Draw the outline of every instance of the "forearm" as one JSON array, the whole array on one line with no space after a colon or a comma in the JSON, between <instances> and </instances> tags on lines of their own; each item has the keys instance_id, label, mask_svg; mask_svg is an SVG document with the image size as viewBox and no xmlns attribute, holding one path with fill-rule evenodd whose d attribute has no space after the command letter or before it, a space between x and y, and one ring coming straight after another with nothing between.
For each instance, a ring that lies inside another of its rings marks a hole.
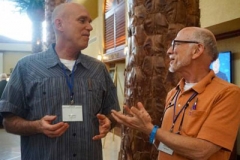
<instances>
[{"instance_id":1,"label":"forearm","mask_svg":"<svg viewBox=\"0 0 240 160\"><path fill-rule=\"evenodd\" d=\"M221 149L220 148L220 147L210 142L200 139L189 137L184 136L172 133L169 132L162 129L158 129L156 136L156 139L163 143L173 150L174 152L179 154L190 159L202 160L207 159L214 153Z\"/></svg>"},{"instance_id":2,"label":"forearm","mask_svg":"<svg viewBox=\"0 0 240 160\"><path fill-rule=\"evenodd\" d=\"M4 116L3 123L4 127L7 132L19 135L26 136L35 134L40 133L39 125L40 121L28 121L18 116L11 114L7 114L9 115Z\"/></svg>"}]
</instances>

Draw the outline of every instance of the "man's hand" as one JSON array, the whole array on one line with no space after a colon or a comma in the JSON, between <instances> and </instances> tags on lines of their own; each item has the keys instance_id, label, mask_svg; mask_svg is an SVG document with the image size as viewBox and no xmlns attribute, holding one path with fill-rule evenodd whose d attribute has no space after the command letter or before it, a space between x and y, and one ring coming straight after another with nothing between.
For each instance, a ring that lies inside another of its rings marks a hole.
<instances>
[{"instance_id":1,"label":"man's hand","mask_svg":"<svg viewBox=\"0 0 240 160\"><path fill-rule=\"evenodd\" d=\"M97 114L97 117L99 121L99 135L95 135L93 138L93 140L98 140L105 137L110 130L111 128L111 122L105 115L101 114Z\"/></svg>"},{"instance_id":2,"label":"man's hand","mask_svg":"<svg viewBox=\"0 0 240 160\"><path fill-rule=\"evenodd\" d=\"M69 124L62 122L60 122L56 124L52 124L52 123L56 118L56 116L52 115L47 115L40 119L41 120L30 121L22 118L13 114L9 113L7 114L5 114L3 122L4 124L4 126L7 132L19 135L28 136L29 136L40 133L52 138L61 136L68 128L69 126Z\"/></svg>"},{"instance_id":3,"label":"man's hand","mask_svg":"<svg viewBox=\"0 0 240 160\"><path fill-rule=\"evenodd\" d=\"M39 122L38 124L40 129L40 133L42 133L51 138L58 137L62 135L69 127L69 124L65 123L66 122L61 122L54 124L51 123L56 119L56 116L48 115L47 115L45 116L41 119L37 122Z\"/></svg>"},{"instance_id":4,"label":"man's hand","mask_svg":"<svg viewBox=\"0 0 240 160\"><path fill-rule=\"evenodd\" d=\"M129 107L125 106L124 105L125 112L126 110L127 115L125 115L121 113L114 110L112 110L112 115L117 122L124 125L134 129L136 129L144 133L149 134L150 134L153 127L152 120L150 116L146 110L145 109L141 102L138 102L137 104L137 108L133 106L132 106L130 110Z\"/></svg>"}]
</instances>

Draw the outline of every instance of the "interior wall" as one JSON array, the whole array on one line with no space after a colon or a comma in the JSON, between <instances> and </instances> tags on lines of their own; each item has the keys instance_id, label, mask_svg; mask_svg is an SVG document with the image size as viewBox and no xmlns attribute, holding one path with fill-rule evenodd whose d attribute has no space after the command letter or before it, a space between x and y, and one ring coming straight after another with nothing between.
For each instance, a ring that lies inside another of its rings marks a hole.
<instances>
[{"instance_id":1,"label":"interior wall","mask_svg":"<svg viewBox=\"0 0 240 160\"><path fill-rule=\"evenodd\" d=\"M240 17L239 7L240 5L240 1L238 0L213 0L209 1L205 0L200 0L201 16L201 23L202 27L213 26L211 25L219 24L223 22L229 21Z\"/></svg>"},{"instance_id":2,"label":"interior wall","mask_svg":"<svg viewBox=\"0 0 240 160\"><path fill-rule=\"evenodd\" d=\"M0 73L3 73L3 54L4 53L0 52Z\"/></svg>"},{"instance_id":3,"label":"interior wall","mask_svg":"<svg viewBox=\"0 0 240 160\"><path fill-rule=\"evenodd\" d=\"M4 62L3 68L3 72L9 74L11 73L11 71L16 65L19 60L25 56L29 55L32 53L30 52L15 52L11 51L13 52L9 51L11 52L4 52L3 57L3 64Z\"/></svg>"},{"instance_id":4,"label":"interior wall","mask_svg":"<svg viewBox=\"0 0 240 160\"><path fill-rule=\"evenodd\" d=\"M116 63L116 65L115 65L117 70L116 75L117 87L117 91L118 99L121 110L123 110L124 100L124 85L125 87L124 83L125 77L124 79L125 63Z\"/></svg>"},{"instance_id":5,"label":"interior wall","mask_svg":"<svg viewBox=\"0 0 240 160\"><path fill-rule=\"evenodd\" d=\"M218 41L218 47L219 51L231 51L232 53L232 60L233 76L233 83L239 86L240 88L240 72L236 70L238 69L236 68L240 68L240 46L239 44L240 40L240 36L236 37L223 40Z\"/></svg>"},{"instance_id":6,"label":"interior wall","mask_svg":"<svg viewBox=\"0 0 240 160\"><path fill-rule=\"evenodd\" d=\"M104 51L103 49L104 49L103 39L104 33L103 27L104 9L104 0L98 0L98 17L94 19L93 20L91 24L93 28L93 29L90 33L90 39L88 47L82 51L83 54L87 54L88 55L96 58L98 55L102 55Z\"/></svg>"},{"instance_id":7,"label":"interior wall","mask_svg":"<svg viewBox=\"0 0 240 160\"><path fill-rule=\"evenodd\" d=\"M87 9L92 19L96 19L94 18L98 17L98 0L72 0L72 2L76 2L81 4L85 6Z\"/></svg>"}]
</instances>

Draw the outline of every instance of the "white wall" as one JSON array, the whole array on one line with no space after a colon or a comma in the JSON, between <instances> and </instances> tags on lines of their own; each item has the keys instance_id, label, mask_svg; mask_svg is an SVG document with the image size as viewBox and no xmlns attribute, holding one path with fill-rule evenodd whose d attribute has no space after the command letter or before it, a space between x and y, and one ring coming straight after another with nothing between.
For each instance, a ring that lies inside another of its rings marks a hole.
<instances>
[{"instance_id":1,"label":"white wall","mask_svg":"<svg viewBox=\"0 0 240 160\"><path fill-rule=\"evenodd\" d=\"M3 54L4 53L0 52L0 73L3 73Z\"/></svg>"},{"instance_id":2,"label":"white wall","mask_svg":"<svg viewBox=\"0 0 240 160\"><path fill-rule=\"evenodd\" d=\"M27 43L22 43L24 44L20 43L0 43L0 51L24 51L31 52L31 44Z\"/></svg>"}]
</instances>

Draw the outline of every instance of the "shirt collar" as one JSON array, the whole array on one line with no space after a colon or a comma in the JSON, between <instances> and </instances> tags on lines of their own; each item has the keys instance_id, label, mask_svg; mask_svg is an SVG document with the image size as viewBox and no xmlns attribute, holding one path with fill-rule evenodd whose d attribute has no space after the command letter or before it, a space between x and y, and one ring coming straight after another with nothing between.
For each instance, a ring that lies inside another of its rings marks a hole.
<instances>
[{"instance_id":1,"label":"shirt collar","mask_svg":"<svg viewBox=\"0 0 240 160\"><path fill-rule=\"evenodd\" d=\"M195 85L191 88L199 94L203 92L208 85L209 84L210 84L215 76L215 74L213 70L209 70L211 71L201 80ZM185 82L184 78L182 78L176 87L177 90L180 89L183 91L183 88L185 84Z\"/></svg>"},{"instance_id":2,"label":"shirt collar","mask_svg":"<svg viewBox=\"0 0 240 160\"><path fill-rule=\"evenodd\" d=\"M48 57L46 65L47 65L47 68L49 68L53 67L58 64L61 65L60 59L59 58L55 50L55 44L52 44L47 50L46 52L48 53ZM79 55L76 61L76 65L81 64L82 64L82 66L88 69L89 69L88 61L86 60L86 56L82 54L81 53L80 51L79 54Z\"/></svg>"}]
</instances>

